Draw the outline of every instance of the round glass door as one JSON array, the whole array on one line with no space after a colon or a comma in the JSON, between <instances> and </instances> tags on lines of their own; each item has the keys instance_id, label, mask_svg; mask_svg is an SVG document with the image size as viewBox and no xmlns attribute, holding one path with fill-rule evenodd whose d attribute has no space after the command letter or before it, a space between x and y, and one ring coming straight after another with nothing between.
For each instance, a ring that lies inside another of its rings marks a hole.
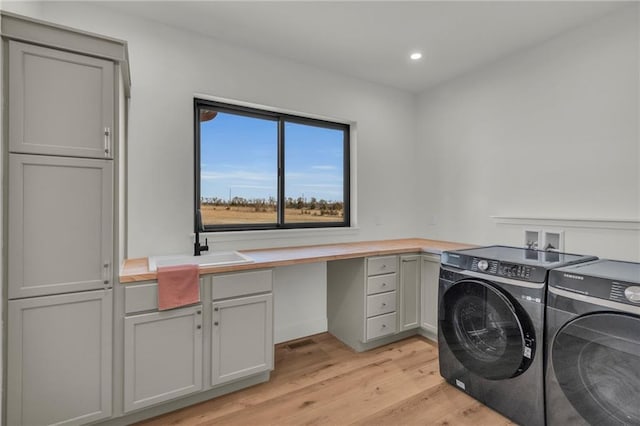
<instances>
[{"instance_id":1,"label":"round glass door","mask_svg":"<svg viewBox=\"0 0 640 426\"><path fill-rule=\"evenodd\" d=\"M446 291L443 296L441 309L444 313L440 317L440 325L443 336L453 354L462 365L473 373L490 380L499 380L514 377L525 371L533 357L533 346L530 354L525 355L524 335L534 336L533 328L529 319L519 304L504 293L490 284L474 280L461 280Z\"/></svg>"},{"instance_id":2,"label":"round glass door","mask_svg":"<svg viewBox=\"0 0 640 426\"><path fill-rule=\"evenodd\" d=\"M560 387L577 412L590 424L625 425L640 425L640 317L615 313L601 313L580 317L566 324L555 336L551 349L551 355L556 378Z\"/></svg>"}]
</instances>

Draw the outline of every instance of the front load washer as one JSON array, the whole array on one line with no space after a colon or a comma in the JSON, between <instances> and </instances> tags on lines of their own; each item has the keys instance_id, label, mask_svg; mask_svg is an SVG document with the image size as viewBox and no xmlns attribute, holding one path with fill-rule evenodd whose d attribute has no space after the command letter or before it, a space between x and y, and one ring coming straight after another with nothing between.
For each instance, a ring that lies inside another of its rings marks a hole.
<instances>
[{"instance_id":1,"label":"front load washer","mask_svg":"<svg viewBox=\"0 0 640 426\"><path fill-rule=\"evenodd\" d=\"M558 269L550 272L547 305L547 358L546 369L547 423L551 425L640 425L640 263L602 260Z\"/></svg>"},{"instance_id":2,"label":"front load washer","mask_svg":"<svg viewBox=\"0 0 640 426\"><path fill-rule=\"evenodd\" d=\"M543 342L546 283L549 269L595 259L595 257L500 246L443 252L441 260L439 288L438 336L440 373L448 382L521 425L544 425Z\"/></svg>"}]
</instances>

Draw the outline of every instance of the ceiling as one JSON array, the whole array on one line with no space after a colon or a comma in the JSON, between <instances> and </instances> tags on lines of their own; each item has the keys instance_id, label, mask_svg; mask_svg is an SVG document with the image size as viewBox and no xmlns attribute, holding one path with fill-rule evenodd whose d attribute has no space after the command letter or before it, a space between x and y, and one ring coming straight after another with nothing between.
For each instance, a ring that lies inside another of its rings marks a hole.
<instances>
[{"instance_id":1,"label":"ceiling","mask_svg":"<svg viewBox=\"0 0 640 426\"><path fill-rule=\"evenodd\" d=\"M527 47L532 46L630 3L604 1L277 1L97 1L104 7L209 36L235 45L369 81L419 93L439 83ZM409 53L420 50L424 57L418 61L410 61Z\"/></svg>"}]
</instances>

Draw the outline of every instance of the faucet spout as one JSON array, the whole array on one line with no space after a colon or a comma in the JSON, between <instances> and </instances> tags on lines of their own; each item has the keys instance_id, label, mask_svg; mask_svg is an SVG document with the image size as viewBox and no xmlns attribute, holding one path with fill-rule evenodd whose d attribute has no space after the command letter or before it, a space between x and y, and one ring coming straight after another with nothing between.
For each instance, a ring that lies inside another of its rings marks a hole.
<instances>
[{"instance_id":1,"label":"faucet spout","mask_svg":"<svg viewBox=\"0 0 640 426\"><path fill-rule=\"evenodd\" d=\"M206 237L204 246L200 244L200 239L199 234L203 229L201 214L201 210L197 208L195 216L195 235L194 252L194 256L200 256L202 251L209 251L208 241Z\"/></svg>"}]
</instances>

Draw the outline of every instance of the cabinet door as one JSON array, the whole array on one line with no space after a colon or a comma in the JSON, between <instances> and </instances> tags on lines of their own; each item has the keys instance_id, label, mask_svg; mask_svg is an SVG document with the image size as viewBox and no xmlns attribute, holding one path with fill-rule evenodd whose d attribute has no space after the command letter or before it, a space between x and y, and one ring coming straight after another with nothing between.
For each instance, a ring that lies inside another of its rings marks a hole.
<instances>
[{"instance_id":1,"label":"cabinet door","mask_svg":"<svg viewBox=\"0 0 640 426\"><path fill-rule=\"evenodd\" d=\"M43 425L47 424L70 425L84 424L111 416L112 377L112 290L96 291L8 301L7 402L7 425Z\"/></svg>"},{"instance_id":2,"label":"cabinet door","mask_svg":"<svg viewBox=\"0 0 640 426\"><path fill-rule=\"evenodd\" d=\"M112 224L113 210L113 162L109 160L99 160L15 154L9 154L9 165L8 266L9 299L96 289L111 285L113 246Z\"/></svg>"},{"instance_id":3,"label":"cabinet door","mask_svg":"<svg viewBox=\"0 0 640 426\"><path fill-rule=\"evenodd\" d=\"M419 327L420 322L420 297L421 255L408 255L400 257L400 324L399 331L402 331Z\"/></svg>"},{"instance_id":4,"label":"cabinet door","mask_svg":"<svg viewBox=\"0 0 640 426\"><path fill-rule=\"evenodd\" d=\"M438 288L439 280L440 258L438 255L423 255L422 270L422 328L435 338L437 335L438 311Z\"/></svg>"},{"instance_id":5,"label":"cabinet door","mask_svg":"<svg viewBox=\"0 0 640 426\"><path fill-rule=\"evenodd\" d=\"M273 366L273 329L272 294L266 294L223 301L213 302L212 352L212 385L217 385L262 372L271 370Z\"/></svg>"},{"instance_id":6,"label":"cabinet door","mask_svg":"<svg viewBox=\"0 0 640 426\"><path fill-rule=\"evenodd\" d=\"M112 62L91 57L18 42L9 41L9 150L13 152L97 158L112 158L111 140L114 120L114 66Z\"/></svg>"},{"instance_id":7,"label":"cabinet door","mask_svg":"<svg viewBox=\"0 0 640 426\"><path fill-rule=\"evenodd\" d=\"M124 397L125 413L202 390L202 305L197 306L125 317Z\"/></svg>"}]
</instances>

